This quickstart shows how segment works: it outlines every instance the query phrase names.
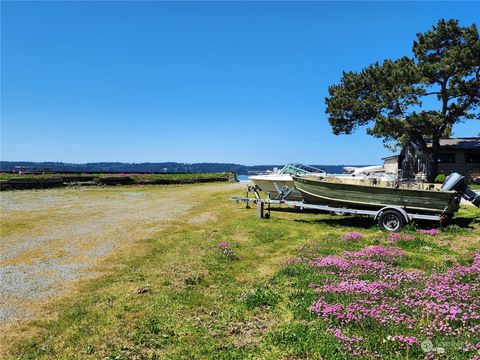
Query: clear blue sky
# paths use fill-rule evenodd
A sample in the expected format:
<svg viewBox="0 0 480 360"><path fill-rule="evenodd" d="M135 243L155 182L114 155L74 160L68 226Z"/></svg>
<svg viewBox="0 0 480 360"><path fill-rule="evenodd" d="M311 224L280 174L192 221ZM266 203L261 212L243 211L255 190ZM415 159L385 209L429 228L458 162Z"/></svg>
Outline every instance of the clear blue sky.
<svg viewBox="0 0 480 360"><path fill-rule="evenodd" d="M245 164L279 164L293 161L314 164L373 164L389 154L380 141L366 135L362 128L354 135L332 136L324 110L328 86L339 81L343 70L358 70L378 60L410 55L415 33L426 31L441 18L458 18L462 25L470 25L480 18L480 2L367 2L265 2L261 3L219 2L2 2L1 22L1 159L9 160L84 162L105 161L138 162L233 162ZM480 133L480 121L461 125L454 129L456 136L472 136Z"/></svg>

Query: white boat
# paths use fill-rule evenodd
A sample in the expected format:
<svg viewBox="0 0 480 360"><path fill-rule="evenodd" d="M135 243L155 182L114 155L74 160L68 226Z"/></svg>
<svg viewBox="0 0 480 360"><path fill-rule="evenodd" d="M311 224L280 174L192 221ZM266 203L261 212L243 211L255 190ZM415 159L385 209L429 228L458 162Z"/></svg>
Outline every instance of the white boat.
<svg viewBox="0 0 480 360"><path fill-rule="evenodd" d="M384 167L381 165L373 165L375 166L357 167L345 167L343 168L346 173L353 175L367 175L379 173L384 173L385 171Z"/></svg>
<svg viewBox="0 0 480 360"><path fill-rule="evenodd" d="M334 177L355 179L357 182L366 184L382 182L391 182L397 180L396 176L382 172L383 166L374 166L350 168L343 168L350 173L346 174L327 174L324 170L296 163L286 165L279 171L275 169L266 173L248 177L255 185L271 199L302 200L302 194L295 188L292 176L303 176Z"/></svg>
<svg viewBox="0 0 480 360"><path fill-rule="evenodd" d="M318 175L325 176L327 175L324 170L296 163L292 163L284 166L281 170L275 169L266 173L250 176L249 179L263 192L271 199L282 197L283 199L294 200L301 200L302 198L301 194L295 189L293 181L292 175L296 175L300 176L305 175Z"/></svg>

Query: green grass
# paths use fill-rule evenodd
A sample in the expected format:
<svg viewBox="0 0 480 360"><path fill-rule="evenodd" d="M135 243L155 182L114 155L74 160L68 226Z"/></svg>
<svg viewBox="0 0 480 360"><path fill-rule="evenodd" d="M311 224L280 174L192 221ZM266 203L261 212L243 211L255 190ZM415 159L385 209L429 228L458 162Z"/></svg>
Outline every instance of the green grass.
<svg viewBox="0 0 480 360"><path fill-rule="evenodd" d="M0 172L0 180L21 179L45 179L56 178L60 177L67 176L67 174L59 173L36 174L24 174L10 173ZM96 175L98 174L92 174L92 176ZM80 177L83 174L79 174ZM89 176L87 175L85 174L85 176Z"/></svg>
<svg viewBox="0 0 480 360"><path fill-rule="evenodd" d="M144 180L148 179L152 180L161 179L207 179L219 177L224 176L228 177L228 173L189 173L187 174L145 174L131 175L135 179Z"/></svg>
<svg viewBox="0 0 480 360"><path fill-rule="evenodd" d="M339 254L346 250L356 250L368 245L384 243L386 237L371 220L352 217L335 217L327 215L274 212L269 220L256 219L254 210L241 209L226 199L235 193L219 193L207 199L200 199L190 216L209 212L216 216L203 223L189 223L187 217L169 223L164 230L136 244L134 250L105 260L110 264L116 262L118 270L94 280L85 281L76 294L51 305L58 313L58 319L32 322L21 328L37 335L12 341L9 357L23 359L77 358L136 359L197 359L204 358L227 359L282 359L286 358L333 359L348 359L349 355L342 350L335 339L327 333L325 324L314 318L308 309L317 296L307 285L319 278L304 264L282 265L283 260L292 257L313 257L318 255ZM401 267L421 269L428 272L443 268L448 264L466 260L475 251L479 251L480 217L479 209L464 206L455 218L466 228L450 227L438 237L419 236L417 241L399 244L408 254L400 263ZM347 242L338 239L347 231L361 231L365 237L359 241ZM223 241L229 242L234 256L227 256L215 245ZM380 328L367 333L373 338L385 335ZM404 358L406 354L399 351L393 358Z"/></svg>

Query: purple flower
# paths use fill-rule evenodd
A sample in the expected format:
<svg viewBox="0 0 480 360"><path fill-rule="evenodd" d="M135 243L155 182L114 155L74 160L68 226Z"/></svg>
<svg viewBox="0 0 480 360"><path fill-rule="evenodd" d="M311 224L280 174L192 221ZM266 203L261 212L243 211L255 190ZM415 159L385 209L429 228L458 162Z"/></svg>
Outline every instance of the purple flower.
<svg viewBox="0 0 480 360"><path fill-rule="evenodd" d="M230 247L230 243L224 241L219 243L218 242L217 247L219 247L221 249L226 249Z"/></svg>
<svg viewBox="0 0 480 360"><path fill-rule="evenodd" d="M412 336L411 336L398 335L393 337L393 340L399 342L399 343L408 347L419 344L420 342L416 337Z"/></svg>
<svg viewBox="0 0 480 360"><path fill-rule="evenodd" d="M324 256L309 263L321 273L329 277L320 284L310 284L310 288L319 293L319 299L311 305L310 310L329 326L328 330L350 354L365 354L365 350L360 347L362 339L354 335L356 330L363 330L372 326L402 328L417 335L404 334L388 337L404 348L418 346L422 339L429 339L438 337L455 339L467 337L480 332L480 252L473 255L472 265L456 265L445 271L431 274L404 270L394 265L394 260L404 255L403 249L395 247L369 246L359 251L345 252L343 257L335 256ZM469 343L467 351L479 351L480 343Z"/></svg>
<svg viewBox="0 0 480 360"><path fill-rule="evenodd" d="M424 229L417 229L416 231L419 233L432 236L436 236L440 234L440 231L437 229L432 229L428 230Z"/></svg>
<svg viewBox="0 0 480 360"><path fill-rule="evenodd" d="M340 238L343 240L355 240L362 239L364 235L358 232L349 232L345 234Z"/></svg>
<svg viewBox="0 0 480 360"><path fill-rule="evenodd" d="M388 243L393 245L397 243L398 240L410 241L415 240L415 236L413 235L406 234L400 233L392 233L388 235L387 241Z"/></svg>
<svg viewBox="0 0 480 360"><path fill-rule="evenodd" d="M337 256L327 256L310 262L311 267L329 268L342 269L346 269L351 265L349 261L343 258L341 258Z"/></svg>
<svg viewBox="0 0 480 360"><path fill-rule="evenodd" d="M386 261L391 260L395 260L400 257L402 257L405 253L403 250L397 247L386 247L379 245L374 246L370 246L363 249L359 251L351 251L353 252L347 251L343 253L346 258L357 259L376 259Z"/></svg>
<svg viewBox="0 0 480 360"><path fill-rule="evenodd" d="M329 285L325 285L319 289L323 292L343 293L350 294L355 293L378 294L382 293L386 289L394 290L397 286L393 283L388 283L380 281L379 282L363 280L351 280L347 281L342 281L336 284Z"/></svg>
<svg viewBox="0 0 480 360"><path fill-rule="evenodd" d="M356 356L365 355L367 352L358 345L362 340L362 338L353 335L351 336L346 335L344 331L343 333L342 330L343 329L330 327L326 330L335 337L349 352Z"/></svg>

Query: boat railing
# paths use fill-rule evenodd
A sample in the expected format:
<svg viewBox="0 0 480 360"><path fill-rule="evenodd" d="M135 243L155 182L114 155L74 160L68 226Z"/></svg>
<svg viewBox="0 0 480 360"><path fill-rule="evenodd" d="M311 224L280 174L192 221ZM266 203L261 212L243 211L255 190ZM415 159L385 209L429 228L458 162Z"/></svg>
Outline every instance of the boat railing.
<svg viewBox="0 0 480 360"><path fill-rule="evenodd" d="M325 170L316 168L309 166L301 164L286 164L280 171L281 174L296 175L318 174L326 175L327 174Z"/></svg>
<svg viewBox="0 0 480 360"><path fill-rule="evenodd" d="M283 168L279 170L276 167L272 170L268 170L261 172L256 173L256 175L270 175L274 174L287 175L298 175L319 174L325 177L327 174L325 170L301 164L286 164Z"/></svg>

